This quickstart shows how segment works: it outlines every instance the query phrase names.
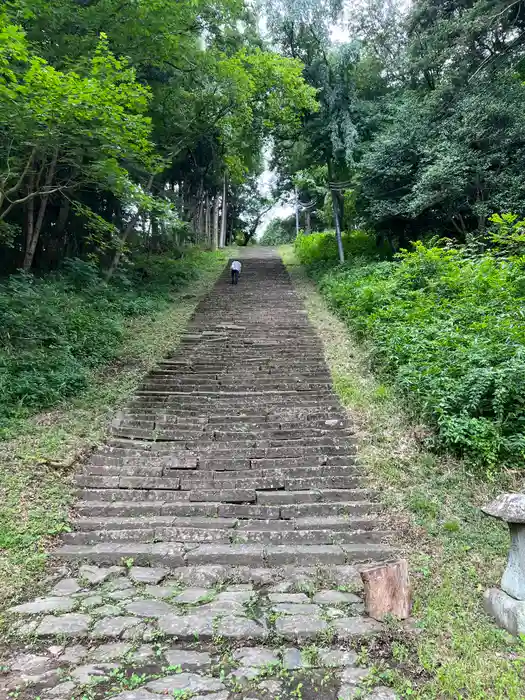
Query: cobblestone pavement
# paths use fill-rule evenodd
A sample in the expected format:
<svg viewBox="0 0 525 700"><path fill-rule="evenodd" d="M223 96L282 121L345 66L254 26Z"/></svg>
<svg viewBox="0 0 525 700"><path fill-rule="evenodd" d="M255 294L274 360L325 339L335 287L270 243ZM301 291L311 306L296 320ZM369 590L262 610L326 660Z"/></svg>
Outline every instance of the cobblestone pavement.
<svg viewBox="0 0 525 700"><path fill-rule="evenodd" d="M112 437L77 472L78 500L71 529L55 556L61 563L48 595L12 608L10 645L0 674L0 696L24 699L92 700L109 697L125 700L154 700L168 696L186 700L345 699L393 700L392 690L371 686L360 646L364 639L381 632L381 625L364 615L358 569L364 563L392 558L378 503L356 461L351 425L334 395L320 345L280 260L270 254L245 260L239 286L231 287L227 268L212 293L201 303L178 352L152 371L125 410L112 421Z"/></svg>

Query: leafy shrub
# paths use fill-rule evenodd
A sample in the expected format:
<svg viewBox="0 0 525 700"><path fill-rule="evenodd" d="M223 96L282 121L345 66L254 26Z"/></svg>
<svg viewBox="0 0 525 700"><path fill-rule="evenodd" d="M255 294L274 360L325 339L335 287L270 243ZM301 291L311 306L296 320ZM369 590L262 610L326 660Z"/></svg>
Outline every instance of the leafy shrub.
<svg viewBox="0 0 525 700"><path fill-rule="evenodd" d="M334 231L327 231L320 234L302 235L297 238L295 244L295 250L300 262L306 265L310 265L314 263L338 261L339 257L336 236ZM375 238L366 232L356 230L349 233L343 233L342 238L344 251L347 257L363 256L372 257L385 251L376 247Z"/></svg>
<svg viewBox="0 0 525 700"><path fill-rule="evenodd" d="M378 372L388 376L402 392L413 412L427 421L435 430L436 444L467 458L485 470L494 470L505 465L521 465L525 456L525 328L523 313L525 298L525 259L518 256L502 258L490 252L470 258L462 249L429 247L417 242L410 252L405 251L393 262L350 259L347 265L328 268L311 268L330 304L357 334L372 341L373 361Z"/></svg>
<svg viewBox="0 0 525 700"><path fill-rule="evenodd" d="M136 259L125 276L119 276L109 285L102 279L95 266L79 260L66 260L60 273L41 278L22 273L7 278L0 286L0 435L7 430L11 419L54 406L64 398L77 392L85 386L91 370L113 360L119 354L124 336L127 318L138 315L155 313L170 301L172 293L197 277L206 266L213 264L213 254L193 251L176 259L158 255Z"/></svg>

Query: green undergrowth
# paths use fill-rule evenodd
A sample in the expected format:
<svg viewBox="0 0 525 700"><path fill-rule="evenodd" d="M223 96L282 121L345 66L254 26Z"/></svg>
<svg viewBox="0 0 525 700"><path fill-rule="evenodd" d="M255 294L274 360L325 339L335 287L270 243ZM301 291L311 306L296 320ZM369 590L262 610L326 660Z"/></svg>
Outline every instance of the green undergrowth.
<svg viewBox="0 0 525 700"><path fill-rule="evenodd" d="M304 300L312 323L321 336L338 395L354 421L359 444L359 458L386 506L387 519L394 532L393 544L401 547L409 562L414 593L415 634L407 636L402 633L384 649L375 658L375 678L378 684L391 684L403 698L521 700L525 695L525 646L494 625L482 611L482 592L500 581L508 549L508 534L504 526L483 516L479 507L503 491L516 488L509 473L501 473L496 484L481 477L466 461L429 451L426 442L429 428L417 423L407 410L404 396L391 384L385 384L371 370L375 356L373 347L348 331L346 324L333 313L297 259L292 247L284 247L282 253L297 290Z"/></svg>
<svg viewBox="0 0 525 700"><path fill-rule="evenodd" d="M136 261L132 281L122 279L107 289L98 278L91 291L88 284L94 270L76 262L75 270L52 279L28 280L21 277L5 284L0 292L3 315L8 306L9 284L20 286L26 303L39 305L39 309L19 308L21 318L12 320L10 328L29 329L34 321L33 336L22 350L23 330L0 349L5 368L19 368L10 380L14 383L23 375L31 388L38 368L43 371L39 381L44 393L14 410L14 402L9 399L10 412L3 408L4 438L0 443L0 610L31 588L33 594L41 578L51 537L67 529L67 512L71 499L70 477L74 462L103 440L111 415L132 393L143 375L159 360L176 346L200 297L209 289L223 269L225 258L222 254L193 251L180 260L153 258ZM16 392L3 378L1 391L5 400ZM46 332L53 341L45 351L42 341ZM15 351L17 347L28 363L25 369ZM83 286L78 277L79 270L89 276ZM60 372L64 378L63 385L57 378Z"/></svg>
<svg viewBox="0 0 525 700"><path fill-rule="evenodd" d="M85 389L89 382L92 371L117 359L126 340L126 328L131 318L151 316L166 309L175 293L199 277L215 264L216 258L212 254L190 249L177 257L166 255L143 255L134 257L133 264L106 284L95 265L79 260L67 260L59 272L40 277L24 273L10 276L0 284L0 437L10 437L19 419L53 407L65 398Z"/></svg>
<svg viewBox="0 0 525 700"><path fill-rule="evenodd" d="M475 255L468 249L415 243L412 249L401 254L393 261L380 260L377 255L350 255L346 264L339 267L333 254L328 262L322 255L313 256L314 243L309 243L306 255L302 239L297 247L298 257L307 267L330 306L359 338L371 344L371 361L378 376L393 384L404 398L408 410L432 429L428 437L437 451L445 449L469 462L470 466L491 477L506 468L522 468L525 452L525 325L522 320L525 297L525 256L498 247ZM327 234L309 237L318 240L321 246ZM356 238L363 254L362 234L357 234Z"/></svg>
<svg viewBox="0 0 525 700"><path fill-rule="evenodd" d="M326 263L332 264L338 261L339 256L335 233L334 231L325 231L325 232L307 235L300 235L295 242L295 249L298 257L303 265ZM355 230L350 233L342 233L342 240L343 247L346 257L366 256L371 257L378 256L387 257L387 247L382 246L378 247L375 238L364 231Z"/></svg>

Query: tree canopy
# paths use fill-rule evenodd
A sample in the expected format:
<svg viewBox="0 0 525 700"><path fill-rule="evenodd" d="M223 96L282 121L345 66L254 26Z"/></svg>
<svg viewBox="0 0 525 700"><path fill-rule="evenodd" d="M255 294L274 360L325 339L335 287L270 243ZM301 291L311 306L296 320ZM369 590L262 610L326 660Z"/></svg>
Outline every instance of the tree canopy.
<svg viewBox="0 0 525 700"><path fill-rule="evenodd" d="M522 2L475 1L459 4L417 0L406 13L392 0L371 0L355 5L332 6L346 34L345 42L324 42L332 21L328 12L311 22L308 13L297 14L295 0L279 3L289 9L272 23L274 39L285 55L300 57L305 65L304 78L318 90L320 110L307 116L299 138L293 144L282 138L276 145L274 163L280 176L281 189L291 191L296 184L297 175L308 171L319 186L335 193L343 228L362 227L389 238L397 247L432 233L462 241L473 235L482 235L493 212L513 211L523 217L525 206L522 115L525 105L523 69L525 7ZM317 197L319 210L323 209L323 197ZM320 180L320 166L327 168Z"/></svg>
<svg viewBox="0 0 525 700"><path fill-rule="evenodd" d="M520 118L524 110L523 61L525 30L524 5L493 0L473 0L458 6L430 0L417 0L406 12L393 0L364 0L358 4L335 0L261 0L256 4L237 0L56 0L9 0L2 9L0 35L0 236L3 270L55 268L66 256L96 259L111 275L132 243L152 251L187 242L213 247L251 240L268 204L256 186L268 152L278 177L274 198L293 195L299 203L302 230L365 228L398 247L431 233L463 240L484 232L490 215L509 211L524 216L524 142ZM334 26L339 26L339 40L333 40Z"/></svg>
<svg viewBox="0 0 525 700"><path fill-rule="evenodd" d="M316 110L315 89L304 82L302 62L270 49L258 34L256 19L240 0L158 0L82 2L63 0L56 2L11 0L0 14L0 242L5 273L19 267L49 269L66 257L94 257L112 274L133 237L150 250L186 240L213 246L233 239L243 205L227 208L228 199L241 199L250 190L245 185L262 171L262 150L269 139L297 131L304 113ZM223 217L223 237L218 237L219 215Z"/></svg>

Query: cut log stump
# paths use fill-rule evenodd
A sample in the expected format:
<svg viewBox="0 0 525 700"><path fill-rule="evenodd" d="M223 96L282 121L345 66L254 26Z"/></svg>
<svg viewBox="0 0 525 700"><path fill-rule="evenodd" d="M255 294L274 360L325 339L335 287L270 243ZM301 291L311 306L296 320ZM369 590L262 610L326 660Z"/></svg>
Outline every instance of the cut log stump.
<svg viewBox="0 0 525 700"><path fill-rule="evenodd" d="M397 562L383 564L363 569L360 573L364 586L366 612L371 618L381 621L389 614L398 619L406 619L410 616L411 604L411 594L407 561L401 560Z"/></svg>

